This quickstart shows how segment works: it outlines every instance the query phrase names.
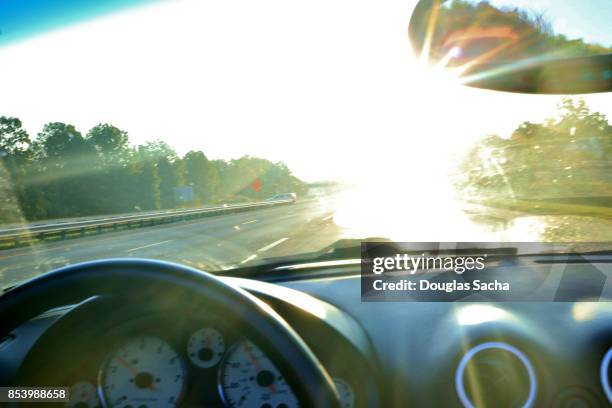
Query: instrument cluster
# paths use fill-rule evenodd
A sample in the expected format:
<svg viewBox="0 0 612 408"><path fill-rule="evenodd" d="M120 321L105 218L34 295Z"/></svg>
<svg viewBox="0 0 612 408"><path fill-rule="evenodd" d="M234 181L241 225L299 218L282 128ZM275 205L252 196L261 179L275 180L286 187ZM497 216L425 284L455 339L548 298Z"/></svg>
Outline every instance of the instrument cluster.
<svg viewBox="0 0 612 408"><path fill-rule="evenodd" d="M291 408L299 406L298 399L272 360L259 348L247 339L236 336L221 328L207 325L200 325L190 328L188 336L163 335L163 330L153 330L150 334L125 335L118 341L109 343L99 361L88 369L77 370L71 378L69 407L129 407L134 408L192 406ZM343 408L355 408L355 393L348 378L333 377Z"/></svg>

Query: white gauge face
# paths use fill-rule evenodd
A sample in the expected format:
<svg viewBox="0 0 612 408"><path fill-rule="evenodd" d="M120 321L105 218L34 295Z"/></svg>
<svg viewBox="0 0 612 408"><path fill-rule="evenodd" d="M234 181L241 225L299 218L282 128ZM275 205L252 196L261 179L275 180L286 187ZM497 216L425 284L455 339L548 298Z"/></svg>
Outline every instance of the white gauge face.
<svg viewBox="0 0 612 408"><path fill-rule="evenodd" d="M282 375L270 360L262 351L249 341L244 341L233 347L223 362L220 375L220 380L223 399L229 407L258 407L291 408L298 407L298 401Z"/></svg>
<svg viewBox="0 0 612 408"><path fill-rule="evenodd" d="M91 383L86 381L79 381L71 386L69 391L70 401L65 404L66 407L70 407L91 408L100 406L95 386Z"/></svg>
<svg viewBox="0 0 612 408"><path fill-rule="evenodd" d="M337 377L333 377L332 379L335 386L338 394L340 398L340 406L343 408L353 408L355 405L355 397L354 392L351 386L347 382L342 379Z"/></svg>
<svg viewBox="0 0 612 408"><path fill-rule="evenodd" d="M202 328L193 333L190 338L187 345L187 354L194 365L203 368L209 368L214 366L219 363L225 351L225 342L220 332L212 328Z"/></svg>
<svg viewBox="0 0 612 408"><path fill-rule="evenodd" d="M104 397L106 407L123 407L127 406L138 407L142 406L151 407L172 407L178 405L183 391L185 379L185 368L182 359L170 345L158 337L144 336L129 341L111 355L106 362L100 374L100 384Z"/></svg>

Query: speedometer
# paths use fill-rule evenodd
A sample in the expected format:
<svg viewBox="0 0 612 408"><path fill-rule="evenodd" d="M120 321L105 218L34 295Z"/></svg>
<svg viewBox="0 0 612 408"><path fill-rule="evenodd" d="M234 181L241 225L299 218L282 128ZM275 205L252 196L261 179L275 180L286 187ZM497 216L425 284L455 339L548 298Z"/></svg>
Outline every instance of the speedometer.
<svg viewBox="0 0 612 408"><path fill-rule="evenodd" d="M185 377L185 370L183 361L177 353L170 345L160 338L151 336L144 336L128 342L114 352L107 360L100 374L100 384L104 397L104 406L109 407L143 406L152 407L172 407L178 404L183 392Z"/></svg>
<svg viewBox="0 0 612 408"><path fill-rule="evenodd" d="M257 347L249 341L243 341L232 348L223 362L220 374L220 384L223 398L226 404L231 407L261 407L290 408L299 406L297 399L282 375L269 358Z"/></svg>

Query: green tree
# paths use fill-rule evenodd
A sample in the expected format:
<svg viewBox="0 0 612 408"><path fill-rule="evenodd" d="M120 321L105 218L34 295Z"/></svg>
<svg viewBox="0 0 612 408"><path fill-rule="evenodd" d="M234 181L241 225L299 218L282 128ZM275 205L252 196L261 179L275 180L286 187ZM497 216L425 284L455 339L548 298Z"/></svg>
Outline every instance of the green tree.
<svg viewBox="0 0 612 408"><path fill-rule="evenodd" d="M133 169L129 165L132 152L128 147L128 133L108 124L99 124L90 130L87 135L86 140L95 153L91 165L93 170L91 191L90 195L95 198L96 212L101 214L106 213L126 212L132 210L137 205L132 198L130 192L134 179Z"/></svg>
<svg viewBox="0 0 612 408"><path fill-rule="evenodd" d="M136 204L137 208L143 210L157 210L161 208L160 191L160 178L158 173L156 160L146 146L140 146L136 149L132 166L134 174L133 185L131 189L133 193L133 200Z"/></svg>
<svg viewBox="0 0 612 408"><path fill-rule="evenodd" d="M162 208L172 208L176 207L178 203L175 198L175 188L176 188L184 184L184 180L182 172L183 170L182 162L176 159L172 163L167 156L158 157L157 164L157 169L160 181L160 199Z"/></svg>
<svg viewBox="0 0 612 408"><path fill-rule="evenodd" d="M225 165L221 163L214 163L219 171L221 191L226 196L236 195L253 199L262 199L279 193L288 192L295 192L299 194L303 194L307 188L306 184L292 175L287 166L281 162L275 163L265 159L247 156L232 160ZM252 185L255 180L259 180L261 184L261 191L258 192L253 190Z"/></svg>
<svg viewBox="0 0 612 408"><path fill-rule="evenodd" d="M185 175L187 184L193 187L196 200L199 204L204 204L212 201L219 182L215 167L201 151L190 151L184 156L183 160L185 164Z"/></svg>
<svg viewBox="0 0 612 408"><path fill-rule="evenodd" d="M286 165L259 158L247 156L227 162L223 160L210 160L200 151L191 151L182 158L165 142L156 141L135 147L130 147L128 133L110 124L99 124L88 131L85 137L71 124L53 122L46 124L33 142L17 118L0 117L0 222L20 221L23 214L28 220L89 215L97 215L138 210L156 210L162 208L174 208L181 204L175 200L175 188L187 185L194 186L197 205L219 201L261 199L280 192L305 192L306 185L294 176ZM255 179L262 183L261 192L253 191L252 186Z"/></svg>
<svg viewBox="0 0 612 408"><path fill-rule="evenodd" d="M91 184L91 161L95 154L93 150L87 143L79 131L72 125L59 122L53 122L45 125L33 144L34 157L37 162L33 172L34 176L31 181L39 190L45 203L46 217L72 217L90 214L94 212L94 202L89 194L89 188Z"/></svg>
<svg viewBox="0 0 612 408"><path fill-rule="evenodd" d="M27 170L27 166L31 158L31 141L29 136L25 129L23 129L21 121L18 118L2 116L0 122L0 222L9 222L20 221L25 213L26 217L28 212L32 210L28 205L28 192L26 184Z"/></svg>
<svg viewBox="0 0 612 408"><path fill-rule="evenodd" d="M22 127L22 123L18 118L1 116L0 119L0 156L4 160L9 159L14 159L25 156L30 149L31 141L27 131Z"/></svg>
<svg viewBox="0 0 612 408"><path fill-rule="evenodd" d="M559 106L560 117L548 119L543 123L525 122L518 126L509 138L505 139L498 136L490 136L484 139L471 150L461 168L463 176L460 187L468 196L484 199L492 197L511 199L529 199L596 204L604 202L612 196L612 172L610 168L612 157L612 128L604 114L590 110L583 100L576 101L566 97Z"/></svg>

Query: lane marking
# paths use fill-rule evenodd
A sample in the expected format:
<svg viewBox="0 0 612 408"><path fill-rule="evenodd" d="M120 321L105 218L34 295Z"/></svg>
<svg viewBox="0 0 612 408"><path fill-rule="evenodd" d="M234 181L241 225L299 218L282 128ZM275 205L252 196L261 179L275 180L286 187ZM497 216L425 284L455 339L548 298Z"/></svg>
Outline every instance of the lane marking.
<svg viewBox="0 0 612 408"><path fill-rule="evenodd" d="M167 241L163 241L156 243L150 244L143 246L135 248L129 249L125 252L131 252L142 249L154 246L160 245L166 243L173 241L171 240L165 240Z"/></svg>
<svg viewBox="0 0 612 408"><path fill-rule="evenodd" d="M256 222L259 220L256 219L254 220L253 220L242 223L242 225L244 225Z"/></svg>
<svg viewBox="0 0 612 408"><path fill-rule="evenodd" d="M323 222L324 221L330 220L333 216L335 214L331 214L323 218Z"/></svg>
<svg viewBox="0 0 612 408"><path fill-rule="evenodd" d="M256 258L257 256L258 255L254 254L241 261L240 264L243 264L248 262Z"/></svg>
<svg viewBox="0 0 612 408"><path fill-rule="evenodd" d="M81 249L87 247L91 248L102 242L111 241L120 241L128 237L130 239L137 235L141 236L155 234L162 230L172 230L177 227L182 228L186 225L192 227L211 222L218 222L218 217L207 217L190 221L186 224L177 223L162 225L157 225L149 227L136 229L126 229L106 234L94 235L71 239L64 241L53 241L43 242L29 246L24 247L10 248L0 250L0 261L25 256L30 257L34 254L38 256L52 252L65 250L69 248L77 246ZM254 211L266 211L271 208L262 208ZM4 254L5 251L19 251L15 253ZM235 230L239 230L239 226L234 226Z"/></svg>
<svg viewBox="0 0 612 408"><path fill-rule="evenodd" d="M24 249L21 252L7 255L0 256L0 260L12 258L26 255L30 256L33 254L39 255L58 250L65 250L71 248L80 240L80 249L84 247L81 245L96 244L111 240L117 240L118 238L133 237L133 235L149 235L160 231L161 228L168 227L172 228L171 225L164 226L159 225L146 230L141 229L137 230L122 230L101 235L95 235L72 239L65 241L55 241L31 245L31 246L20 248L7 249L7 251L19 250ZM132 234L120 235L127 232L131 232ZM41 248L37 248L37 246L41 246ZM53 244L59 244L56 246Z"/></svg>
<svg viewBox="0 0 612 408"><path fill-rule="evenodd" d="M284 237L268 245L257 250L257 252L264 252L288 240L288 237Z"/></svg>

